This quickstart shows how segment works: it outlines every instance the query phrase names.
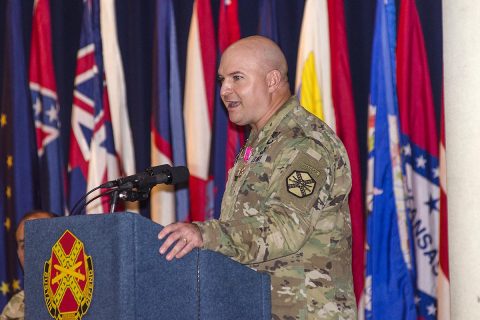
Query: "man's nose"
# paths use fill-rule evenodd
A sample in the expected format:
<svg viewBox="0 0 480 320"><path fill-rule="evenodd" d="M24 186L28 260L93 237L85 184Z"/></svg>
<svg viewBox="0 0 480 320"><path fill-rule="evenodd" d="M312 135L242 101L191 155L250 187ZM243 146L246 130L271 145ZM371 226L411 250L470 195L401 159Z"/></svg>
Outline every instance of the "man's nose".
<svg viewBox="0 0 480 320"><path fill-rule="evenodd" d="M231 93L231 86L229 82L230 81L224 80L222 84L220 89L220 93L221 97L225 97L227 95Z"/></svg>

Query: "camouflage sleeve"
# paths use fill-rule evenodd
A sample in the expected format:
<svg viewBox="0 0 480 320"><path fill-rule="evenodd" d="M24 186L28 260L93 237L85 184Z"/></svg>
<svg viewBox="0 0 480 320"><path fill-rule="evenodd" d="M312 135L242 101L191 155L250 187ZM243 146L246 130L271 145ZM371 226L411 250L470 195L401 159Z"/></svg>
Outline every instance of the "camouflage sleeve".
<svg viewBox="0 0 480 320"><path fill-rule="evenodd" d="M317 221L333 184L334 171L334 163L332 155L324 148L309 139L304 139L291 148L283 148L276 156L266 196L253 204L257 210L257 214L244 216L238 219L226 221L212 220L197 224L201 230L204 241L204 248L216 251L231 257L237 261L246 264L266 261L291 254L299 250L307 240Z"/></svg>
<svg viewBox="0 0 480 320"><path fill-rule="evenodd" d="M24 291L20 291L11 298L8 303L5 307L0 315L0 320L11 320L24 319Z"/></svg>

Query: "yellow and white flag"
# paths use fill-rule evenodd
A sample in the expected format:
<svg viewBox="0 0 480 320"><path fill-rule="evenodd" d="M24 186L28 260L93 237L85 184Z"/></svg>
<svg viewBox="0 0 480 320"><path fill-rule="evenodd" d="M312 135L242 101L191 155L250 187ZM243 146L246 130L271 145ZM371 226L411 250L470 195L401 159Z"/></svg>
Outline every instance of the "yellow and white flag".
<svg viewBox="0 0 480 320"><path fill-rule="evenodd" d="M335 116L332 99L331 90L331 73L329 27L329 22L327 0L307 0L305 5L297 57L297 65L295 87L296 94L300 100L301 105L324 121L335 131Z"/></svg>

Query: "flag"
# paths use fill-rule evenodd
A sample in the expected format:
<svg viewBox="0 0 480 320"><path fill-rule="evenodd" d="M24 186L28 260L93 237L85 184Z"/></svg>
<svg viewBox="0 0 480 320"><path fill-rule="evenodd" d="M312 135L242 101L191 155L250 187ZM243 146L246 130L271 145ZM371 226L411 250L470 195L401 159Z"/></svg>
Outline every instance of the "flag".
<svg viewBox="0 0 480 320"><path fill-rule="evenodd" d="M362 186L355 115L352 90L343 1L314 1L308 0L305 5L298 54L296 81L297 93L303 106L318 117L324 120L336 133L344 144L349 157L352 174L352 189L350 195L349 202L352 224L352 263L355 292L358 304L364 285L364 210L362 196Z"/></svg>
<svg viewBox="0 0 480 320"><path fill-rule="evenodd" d="M295 87L296 93L302 106L325 122L335 131L335 117L331 92L330 45L329 25L327 0L307 0L305 4L297 56L297 65Z"/></svg>
<svg viewBox="0 0 480 320"><path fill-rule="evenodd" d="M353 273L355 294L357 299L357 305L360 305L359 301L364 288L364 244L365 240L364 221L364 208L362 196L363 192L359 155L355 112L351 77L349 63L348 48L346 32L346 27L343 1L329 0L328 6L331 65L332 96L335 116L335 130L337 135L342 141L349 157L352 176L352 187L349 199L349 204L352 227L352 269Z"/></svg>
<svg viewBox="0 0 480 320"><path fill-rule="evenodd" d="M259 6L259 35L267 37L275 42L279 44L278 26L277 19L277 8L275 0L261 0Z"/></svg>
<svg viewBox="0 0 480 320"><path fill-rule="evenodd" d="M228 116L223 103L220 98L220 87L217 85L214 118L214 129L212 154L214 182L215 189L214 194L214 217L218 218L220 215L221 204L225 187L228 170L233 167L236 156L245 140L244 128L237 125L228 120ZM218 31L218 47L220 55L233 43L240 39L240 27L238 19L238 4L237 0L220 0Z"/></svg>
<svg viewBox="0 0 480 320"><path fill-rule="evenodd" d="M440 174L440 199L439 244L439 268L437 292L438 316L438 320L450 320L450 294L449 271L448 242L448 221L447 198L446 169L446 154L445 131L445 124L443 98L442 100L441 119L440 144L439 160Z"/></svg>
<svg viewBox="0 0 480 320"><path fill-rule="evenodd" d="M41 208L57 214L62 214L66 211L65 186L65 167L60 134L60 119L59 114L60 108L58 103L52 51L52 40L50 16L50 0L36 0L34 6L30 59L29 84L35 122L37 149L39 164L39 176L38 183L41 200Z"/></svg>
<svg viewBox="0 0 480 320"><path fill-rule="evenodd" d="M102 0L100 3L100 15L101 35L104 60L105 77L108 87L107 91L115 146L115 150L120 162L120 173L123 175L131 175L136 172L133 142L127 106L125 81L121 56L118 41L116 23L115 4L115 0ZM133 209L133 206L128 209Z"/></svg>
<svg viewBox="0 0 480 320"><path fill-rule="evenodd" d="M72 110L69 164L70 193L69 198L71 206L87 192L105 182L119 177L120 173L118 159L115 149L108 97L103 70L102 49L100 31L99 0L83 0L84 7L80 40L80 48L77 54L77 62ZM108 197L105 196L88 206L86 212L91 213L109 212ZM92 199L101 193L99 189L87 199Z"/></svg>
<svg viewBox="0 0 480 320"><path fill-rule="evenodd" d="M439 203L440 199L439 176L438 142L435 113L427 58L422 29L416 6L415 0L401 0L400 7L398 32L397 55L398 100L401 130L401 146L407 194L407 206L411 227L412 242L415 254L414 274L416 278L415 289L415 294L418 316L424 319L436 319L436 292L439 258Z"/></svg>
<svg viewBox="0 0 480 320"><path fill-rule="evenodd" d="M383 319L388 315L389 319L409 320L417 317L414 299L414 286L412 282L412 260L409 248L409 234L400 149L400 135L395 74L395 4L393 0L377 0L372 53L368 131L368 149L369 153L368 164L366 243L365 319Z"/></svg>
<svg viewBox="0 0 480 320"><path fill-rule="evenodd" d="M210 156L212 132L215 70L215 59L216 55L214 31L210 2L206 0L195 0L192 15L188 39L186 71L186 79L184 97L184 113L187 159L187 164L190 174L190 219L194 221L202 221L213 216L213 205L210 170Z"/></svg>
<svg viewBox="0 0 480 320"><path fill-rule="evenodd" d="M163 164L168 164L177 166L186 165L185 142L183 122L181 91L177 50L177 39L173 4L171 0L157 0L156 4L154 50L152 121L151 134L152 166ZM151 195L151 219L164 225L177 221L187 221L189 212L189 193L187 188L175 190L174 186L161 185L153 189Z"/></svg>
<svg viewBox="0 0 480 320"><path fill-rule="evenodd" d="M24 53L21 1L7 0L5 6L5 39L3 68L1 72L2 82L0 108L0 228L0 310L4 307L10 297L21 289L20 284L21 272L17 262L15 231L17 223L24 214L36 207L38 203L35 195L34 182L34 163L36 159L35 133L33 127L33 115L29 100L26 60Z"/></svg>

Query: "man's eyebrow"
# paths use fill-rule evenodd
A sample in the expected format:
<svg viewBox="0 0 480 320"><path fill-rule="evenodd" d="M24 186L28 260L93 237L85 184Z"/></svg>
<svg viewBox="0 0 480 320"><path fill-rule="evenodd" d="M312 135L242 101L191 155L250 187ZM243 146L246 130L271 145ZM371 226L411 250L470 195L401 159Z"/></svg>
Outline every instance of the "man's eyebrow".
<svg viewBox="0 0 480 320"><path fill-rule="evenodd" d="M230 73L229 72L228 76L233 76L238 74L242 74L243 76L243 72L239 71L234 71Z"/></svg>

